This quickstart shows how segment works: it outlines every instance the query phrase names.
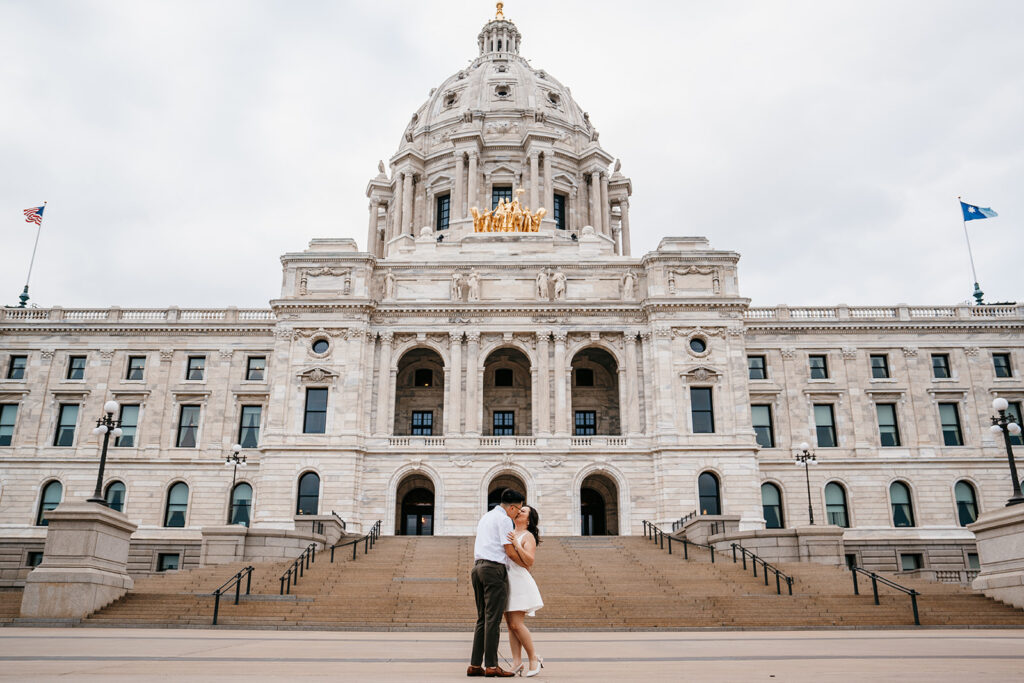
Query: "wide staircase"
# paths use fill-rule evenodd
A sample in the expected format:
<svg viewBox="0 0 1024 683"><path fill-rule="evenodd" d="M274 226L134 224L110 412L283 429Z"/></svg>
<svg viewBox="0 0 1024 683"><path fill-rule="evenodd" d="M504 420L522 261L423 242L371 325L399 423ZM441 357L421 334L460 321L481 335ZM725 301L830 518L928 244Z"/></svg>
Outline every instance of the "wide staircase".
<svg viewBox="0 0 1024 683"><path fill-rule="evenodd" d="M908 596L881 588L879 606L874 604L869 580L861 579L861 596L854 595L850 572L837 568L802 563L779 566L794 578L793 595L777 595L774 580L768 585L725 554L718 553L714 564L706 551L690 547L688 561L676 551L672 556L643 537L544 537L534 574L547 605L528 624L537 629L757 628L911 626L914 622ZM468 630L476 619L470 575L474 539L467 537L383 537L368 554L339 551L333 564L323 551L288 595L281 596L279 577L291 562L259 564L253 574L252 594L233 605L233 594L222 598L218 621L222 626L280 628ZM210 625L213 608L211 592L244 564L202 568L139 580L131 594L84 620L90 625ZM922 626L974 625L1024 626L1024 613L958 586L900 579L899 583L917 589Z"/></svg>

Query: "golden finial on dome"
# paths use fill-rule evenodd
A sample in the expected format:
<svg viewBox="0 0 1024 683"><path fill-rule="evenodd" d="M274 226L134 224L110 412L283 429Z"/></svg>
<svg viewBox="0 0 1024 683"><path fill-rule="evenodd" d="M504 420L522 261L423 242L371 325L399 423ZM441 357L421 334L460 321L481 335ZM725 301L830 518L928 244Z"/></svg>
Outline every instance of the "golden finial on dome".
<svg viewBox="0 0 1024 683"><path fill-rule="evenodd" d="M504 2L496 2L496 13L495 20L504 20L503 10Z"/></svg>

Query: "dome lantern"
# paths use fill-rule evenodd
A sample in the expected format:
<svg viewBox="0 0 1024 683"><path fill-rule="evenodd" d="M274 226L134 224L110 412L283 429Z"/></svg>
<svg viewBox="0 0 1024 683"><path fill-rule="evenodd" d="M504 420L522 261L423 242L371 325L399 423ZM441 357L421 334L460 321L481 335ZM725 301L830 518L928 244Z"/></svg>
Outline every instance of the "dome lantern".
<svg viewBox="0 0 1024 683"><path fill-rule="evenodd" d="M521 36L514 24L503 16L503 2L497 2L495 18L485 25L478 36L478 46L480 56L492 54L511 54L518 55L521 40Z"/></svg>

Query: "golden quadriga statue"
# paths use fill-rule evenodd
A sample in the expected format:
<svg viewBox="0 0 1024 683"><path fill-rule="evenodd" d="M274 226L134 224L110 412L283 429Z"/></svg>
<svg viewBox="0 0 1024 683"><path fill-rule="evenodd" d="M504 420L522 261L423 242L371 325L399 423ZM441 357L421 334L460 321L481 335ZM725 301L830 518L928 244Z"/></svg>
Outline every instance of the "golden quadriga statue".
<svg viewBox="0 0 1024 683"><path fill-rule="evenodd" d="M475 207L470 208L474 223L474 232L538 232L542 218L546 213L546 209L542 208L535 213L531 213L528 208L521 205L518 196L525 191L521 188L516 191L517 198L507 204L504 198L500 200L496 208L482 213Z"/></svg>

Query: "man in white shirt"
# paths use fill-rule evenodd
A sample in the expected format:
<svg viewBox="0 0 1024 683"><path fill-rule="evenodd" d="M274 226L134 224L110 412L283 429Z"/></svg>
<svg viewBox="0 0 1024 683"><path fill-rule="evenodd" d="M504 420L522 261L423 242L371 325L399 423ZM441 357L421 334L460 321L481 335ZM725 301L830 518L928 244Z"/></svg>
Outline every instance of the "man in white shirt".
<svg viewBox="0 0 1024 683"><path fill-rule="evenodd" d="M510 489L502 491L501 503L483 516L478 524L474 550L475 561L471 576L476 601L477 615L470 666L467 670L467 676L505 677L515 676L512 672L501 669L497 662L497 652L500 635L500 624L508 602L508 565L511 554L515 552L514 547L506 538L514 529L513 519L517 516L525 501L524 495Z"/></svg>

